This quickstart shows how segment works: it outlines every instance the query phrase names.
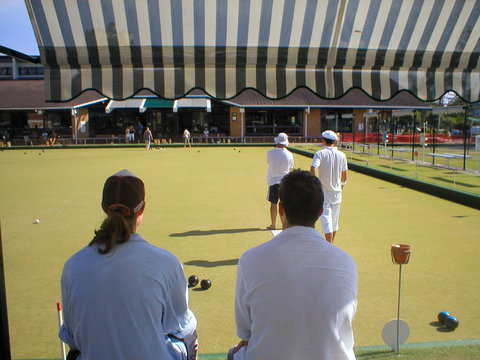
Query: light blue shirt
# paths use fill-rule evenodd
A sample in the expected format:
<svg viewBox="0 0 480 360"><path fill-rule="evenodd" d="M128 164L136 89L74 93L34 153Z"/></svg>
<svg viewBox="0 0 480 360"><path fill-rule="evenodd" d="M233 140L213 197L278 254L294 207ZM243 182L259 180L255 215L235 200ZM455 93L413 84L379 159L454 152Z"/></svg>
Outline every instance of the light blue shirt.
<svg viewBox="0 0 480 360"><path fill-rule="evenodd" d="M62 341L81 351L81 359L117 360L126 359L175 359L169 352L165 334L170 333L182 338L196 330L197 320L188 307L188 290L182 266L178 259L168 251L154 246L147 242L138 234L133 233L128 242L116 246L114 250L105 255L99 254L96 246L83 248L69 259L64 266L61 282L64 319L64 324L60 330L59 335Z"/></svg>

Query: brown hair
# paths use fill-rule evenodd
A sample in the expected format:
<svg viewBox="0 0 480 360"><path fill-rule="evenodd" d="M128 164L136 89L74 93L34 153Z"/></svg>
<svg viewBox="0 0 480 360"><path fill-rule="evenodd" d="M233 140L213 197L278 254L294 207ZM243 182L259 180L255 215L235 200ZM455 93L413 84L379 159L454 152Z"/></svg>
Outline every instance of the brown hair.
<svg viewBox="0 0 480 360"><path fill-rule="evenodd" d="M106 254L114 248L116 244L124 243L128 241L133 230L133 227L136 220L137 216L124 217L120 209L115 209L102 223L99 229L94 231L95 235L89 244L90 247L97 243L99 254Z"/></svg>
<svg viewBox="0 0 480 360"><path fill-rule="evenodd" d="M103 189L102 208L108 217L102 222L100 229L94 231L95 235L89 244L89 246L97 245L99 254L107 254L118 244L124 243L128 241L133 230L138 216L143 211L145 194L143 181L125 169L107 178Z"/></svg>

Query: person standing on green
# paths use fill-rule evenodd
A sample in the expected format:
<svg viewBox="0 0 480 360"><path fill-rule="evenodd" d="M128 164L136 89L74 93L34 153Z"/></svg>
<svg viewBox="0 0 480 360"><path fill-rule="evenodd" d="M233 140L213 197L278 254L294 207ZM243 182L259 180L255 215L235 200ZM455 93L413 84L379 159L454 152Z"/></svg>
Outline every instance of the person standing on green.
<svg viewBox="0 0 480 360"><path fill-rule="evenodd" d="M335 145L338 140L337 134L330 130L322 132L322 140L323 148L315 153L311 166L310 173L315 176L318 170L318 176L322 185L324 195L323 212L320 218L323 233L327 241L334 244L334 239L339 227L338 224L340 211L340 207L342 200L342 191L347 179L347 172L348 168L346 155L337 149Z"/></svg>
<svg viewBox="0 0 480 360"><path fill-rule="evenodd" d="M150 130L149 126L146 126L146 129L144 133L144 138L146 146L146 150L149 150L151 145L151 141L153 140L153 136Z"/></svg>
<svg viewBox="0 0 480 360"><path fill-rule="evenodd" d="M266 178L268 187L267 201L270 201L270 213L271 223L267 227L268 230L276 230L276 220L278 211L277 207L278 199L278 190L280 182L284 176L290 172L294 165L294 159L292 153L285 148L289 145L287 133L279 133L277 137L273 140L276 144L275 148L267 152L267 159L268 169Z"/></svg>

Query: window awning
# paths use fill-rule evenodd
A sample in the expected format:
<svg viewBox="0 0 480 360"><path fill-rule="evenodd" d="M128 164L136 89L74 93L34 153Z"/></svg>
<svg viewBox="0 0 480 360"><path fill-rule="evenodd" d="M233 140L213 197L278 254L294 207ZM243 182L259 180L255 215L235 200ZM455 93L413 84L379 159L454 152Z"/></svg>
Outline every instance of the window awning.
<svg viewBox="0 0 480 360"><path fill-rule="evenodd" d="M465 108L462 106L446 106L444 107L437 107L432 109L432 112L435 114L461 114L465 113Z"/></svg>
<svg viewBox="0 0 480 360"><path fill-rule="evenodd" d="M167 108L171 109L173 106L173 101L164 99L154 98L151 99L147 98L144 104L140 108L140 112L144 112L149 108Z"/></svg>
<svg viewBox="0 0 480 360"><path fill-rule="evenodd" d="M114 100L122 100L132 96L142 89L149 89L161 98L176 99L184 97L194 88L202 89L212 98L229 99L248 88L255 89L268 98L283 98L297 88L306 87L321 97L332 99L341 97L352 88L359 88L376 100L389 99L402 90L406 90L423 100L435 100L451 89L468 102L480 101L480 1L472 0L381 0L206 0L202 1L178 0L88 0L78 1L56 0L25 0L38 43L46 79L46 97L48 101L66 101L91 88Z"/></svg>
<svg viewBox="0 0 480 360"><path fill-rule="evenodd" d="M400 110L393 110L392 113L392 117L403 117L408 116L413 117L415 114L416 109L402 109Z"/></svg>
<svg viewBox="0 0 480 360"><path fill-rule="evenodd" d="M173 106L173 101L169 100L161 99L149 99L147 98L145 103L144 106L146 108L172 108Z"/></svg>
<svg viewBox="0 0 480 360"><path fill-rule="evenodd" d="M175 100L174 103L173 108L173 112L177 112L179 108L202 108L206 109L207 112L211 112L211 101L210 99L202 98L182 98L184 99Z"/></svg>
<svg viewBox="0 0 480 360"><path fill-rule="evenodd" d="M146 100L145 98L133 98L135 99L130 99L122 101L110 100L105 110L106 113L110 113L115 109L135 108L139 109L140 113L145 111L145 108L143 106Z"/></svg>

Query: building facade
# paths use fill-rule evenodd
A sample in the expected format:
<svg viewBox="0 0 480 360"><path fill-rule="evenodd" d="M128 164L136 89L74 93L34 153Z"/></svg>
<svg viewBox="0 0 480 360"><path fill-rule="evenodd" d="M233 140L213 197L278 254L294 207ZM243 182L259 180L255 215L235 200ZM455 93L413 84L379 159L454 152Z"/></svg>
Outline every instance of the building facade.
<svg viewBox="0 0 480 360"><path fill-rule="evenodd" d="M306 88L299 88L283 99L273 100L264 97L254 90L246 90L232 99L220 100L211 98L199 90L193 90L184 99L170 100L161 99L148 90L143 90L133 98L122 101L111 100L92 90L87 91L71 101L60 103L47 103L44 98L43 66L6 56L0 56L0 132L3 142L39 144L45 141L43 133L55 134L60 137L59 141L79 142L93 139L120 142L125 138L126 128L133 129L137 143L143 141L142 134L146 126L150 126L156 139L175 142L181 141L182 132L186 127L198 141L205 141L203 134L205 129L209 130L209 140L213 142L228 139L235 141L269 142L280 132L285 132L298 141L312 141L318 139L324 130L331 129L343 134L383 132L382 123L392 116L392 111L399 110L431 109L430 105L422 102L405 91L386 101L375 101L360 90L354 88L341 98L333 100L322 99Z"/></svg>

